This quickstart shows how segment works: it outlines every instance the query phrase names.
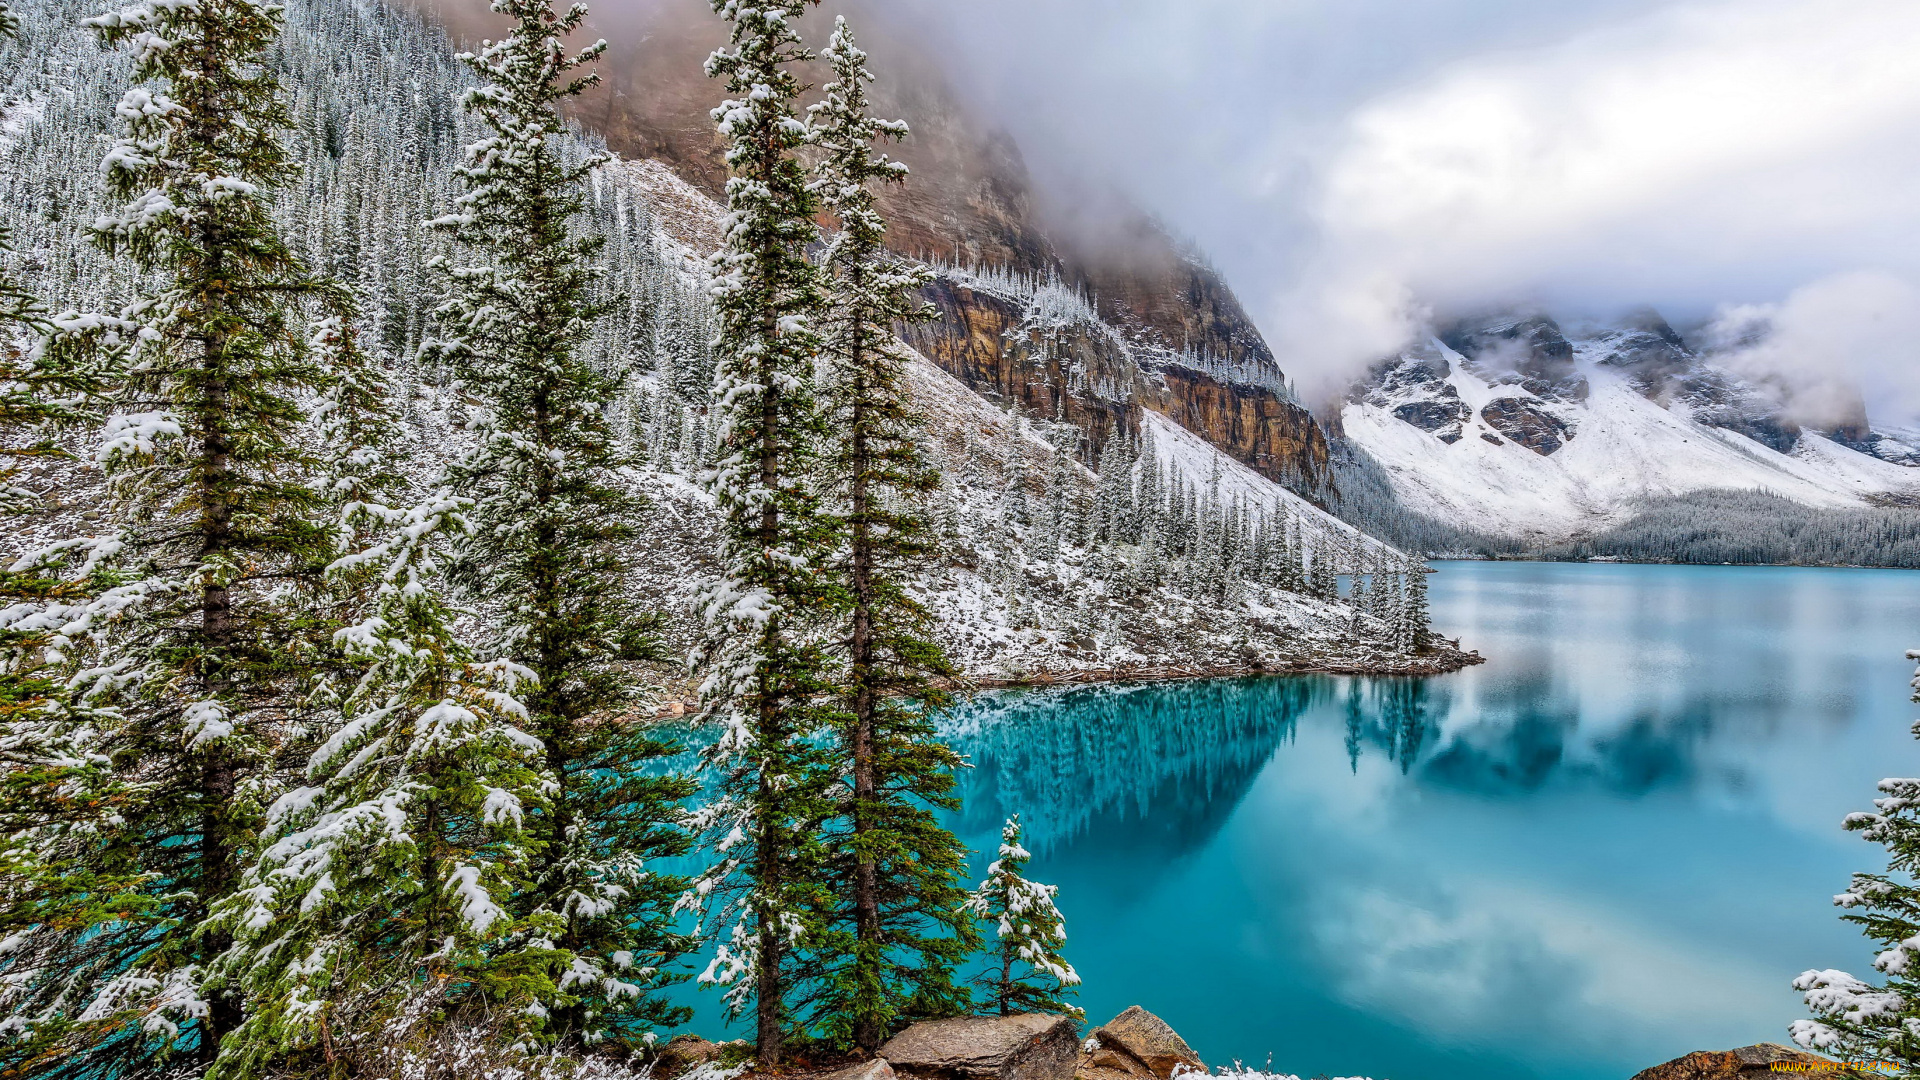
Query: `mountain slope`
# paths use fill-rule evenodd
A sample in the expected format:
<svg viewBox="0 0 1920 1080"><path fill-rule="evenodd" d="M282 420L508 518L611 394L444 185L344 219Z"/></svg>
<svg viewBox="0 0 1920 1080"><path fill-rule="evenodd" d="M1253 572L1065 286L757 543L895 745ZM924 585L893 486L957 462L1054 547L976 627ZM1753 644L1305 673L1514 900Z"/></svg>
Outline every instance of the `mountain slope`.
<svg viewBox="0 0 1920 1080"><path fill-rule="evenodd" d="M1650 500L1722 489L1765 492L1813 509L1859 508L1908 497L1920 489L1920 472L1859 450L1860 445L1899 445L1850 431L1847 443L1793 423L1770 405L1762 390L1719 370L1656 317L1640 316L1625 325L1594 327L1567 338L1552 320L1538 316L1488 318L1460 324L1378 365L1341 406L1338 425L1344 440L1388 478L1395 500L1407 511L1492 537L1542 545L1596 532L1622 522Z"/></svg>

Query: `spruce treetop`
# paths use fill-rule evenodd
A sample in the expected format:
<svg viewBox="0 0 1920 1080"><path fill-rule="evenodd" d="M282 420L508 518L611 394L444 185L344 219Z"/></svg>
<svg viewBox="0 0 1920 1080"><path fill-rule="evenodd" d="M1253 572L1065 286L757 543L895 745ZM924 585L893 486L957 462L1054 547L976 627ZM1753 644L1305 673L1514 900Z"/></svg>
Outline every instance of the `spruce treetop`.
<svg viewBox="0 0 1920 1080"><path fill-rule="evenodd" d="M1064 920L1054 902L1059 888L1026 880L1021 873L1032 854L1022 846L1018 814L1005 822L996 860L989 865L987 876L966 901L966 910L992 927L998 939L996 963L978 977L991 1003L1001 1015L1023 1012L1056 1012L1079 1016L1082 1011L1064 1000L1081 979L1058 951L1066 939ZM1016 963L1025 969L1016 974Z"/></svg>

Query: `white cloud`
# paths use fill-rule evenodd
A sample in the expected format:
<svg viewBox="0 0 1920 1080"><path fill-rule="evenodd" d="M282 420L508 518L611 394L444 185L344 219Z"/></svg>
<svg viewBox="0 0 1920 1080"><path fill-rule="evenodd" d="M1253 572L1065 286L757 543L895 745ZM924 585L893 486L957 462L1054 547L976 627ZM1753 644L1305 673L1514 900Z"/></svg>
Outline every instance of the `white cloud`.
<svg viewBox="0 0 1920 1080"><path fill-rule="evenodd" d="M1796 289L1781 303L1725 305L1705 330L1709 342L1725 349L1721 363L1747 376L1779 386L1797 419L1820 428L1854 419L1864 403L1882 418L1906 419L1920 413L1920 313L1920 293L1910 280L1883 272L1861 271L1825 277Z"/></svg>
<svg viewBox="0 0 1920 1080"><path fill-rule="evenodd" d="M1417 85L1380 96L1349 113L1344 138L1320 171L1311 271L1277 289L1270 305L1290 354L1353 361L1313 342L1340 339L1319 323L1352 319L1347 311L1382 293L1382 275L1404 282L1411 294L1454 306L1530 298L1590 308L1646 300L1689 308L1774 296L1810 278L1866 265L1914 269L1920 211L1911 146L1920 143L1920 7L1903 3L1824 4L1805 0L1741 0L1680 6L1574 37L1552 48L1463 58ZM1389 301L1370 312L1376 326L1399 326L1405 305ZM1299 311L1336 313L1333 320L1308 320L1306 335L1286 329Z"/></svg>
<svg viewBox="0 0 1920 1080"><path fill-rule="evenodd" d="M1081 0L890 0L890 10L930 20L959 81L1011 128L1042 174L1070 171L1119 185L1197 241L1222 267L1297 379L1326 387L1405 333L1430 303L1444 307L1536 300L1583 315L1645 302L1696 320L1724 304L1777 303L1811 282L1862 270L1920 282L1920 7L1909 0L1579 0L1198 0L1184 4Z"/></svg>

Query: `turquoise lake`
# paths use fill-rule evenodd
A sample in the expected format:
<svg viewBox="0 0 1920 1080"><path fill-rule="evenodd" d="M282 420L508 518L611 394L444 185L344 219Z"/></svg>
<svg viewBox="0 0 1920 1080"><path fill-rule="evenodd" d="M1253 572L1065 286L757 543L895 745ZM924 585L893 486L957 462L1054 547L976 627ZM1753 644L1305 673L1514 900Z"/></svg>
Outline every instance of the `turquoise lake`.
<svg viewBox="0 0 1920 1080"><path fill-rule="evenodd" d="M1842 816L1869 803L1879 777L1920 771L1904 650L1920 646L1920 571L1446 562L1431 579L1436 629L1487 656L1488 663L1434 679L1273 678L1002 694L975 700L948 722L950 738L972 760L958 832L977 851L991 852L1002 816L1018 810L1029 825L1030 877L1058 885L1085 1008L1095 1024L1136 1002L1163 1016L1212 1064L1390 1080L1618 1079L1690 1050L1786 1041L1786 1024L1804 1014L1788 982L1808 966L1868 971L1872 949L1830 904L1855 869L1883 869L1879 849L1840 829Z"/></svg>

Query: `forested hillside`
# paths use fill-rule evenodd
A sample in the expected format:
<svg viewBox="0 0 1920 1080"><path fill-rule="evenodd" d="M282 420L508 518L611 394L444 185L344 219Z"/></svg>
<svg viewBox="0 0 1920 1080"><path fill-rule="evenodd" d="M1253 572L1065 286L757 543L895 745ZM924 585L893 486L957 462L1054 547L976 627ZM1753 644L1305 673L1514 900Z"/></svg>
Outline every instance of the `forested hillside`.
<svg viewBox="0 0 1920 1080"><path fill-rule="evenodd" d="M1258 665L1354 666L1386 661L1390 630L1347 646L1348 627L1374 625L1286 589L1289 557L1305 570L1323 550L1329 578L1354 566L1399 580L1400 555L1363 539L1277 484L1250 482L1238 496L1211 494L1209 455L1177 454L1157 480L1140 476L1139 405L1130 408L1134 438L1107 445L1059 421L1061 407L1008 419L1038 385L1064 408L1123 409L1167 396L1150 364L1289 393L1271 369L1178 350L1161 360L1114 360L1124 386L1077 367L1046 379L1000 386L998 417L967 389L926 370L920 375L945 484L931 495L956 542L953 559L924 585L966 670L996 680L1059 671L1226 670ZM294 113L289 139L303 171L275 204L294 250L356 287L374 343L390 357L422 468L458 452L463 419L445 367L418 354L444 288L425 267L448 251L447 239L419 227L456 197L450 166L474 130L454 102L470 78L442 36L413 18L376 5L292 4L274 55ZM721 208L656 164L615 162L594 171L583 229L609 238L594 260L608 271L593 287L613 307L592 324L589 352L596 364L626 371L609 414L653 473L639 480L665 504L652 523L674 533L643 545L697 559L709 513L691 481L712 459L713 310L705 292L704 256L721 237ZM103 258L82 227L104 207L93 151L106 136L127 59L101 49L76 26L85 4L32 6L8 59L9 194L0 216L16 229L14 263L53 309L110 310L136 275L124 262ZM1002 271L946 269L939 278L1012 302L1006 326L1042 364L1068 358L1087 339L1131 358L1138 348L1107 325L1075 286ZM698 634L691 601L700 587L676 566L641 568L677 622L672 637L684 647ZM1226 579L1264 582L1278 591L1246 610L1220 590L1179 584ZM564 143L575 161L605 148L583 132ZM1128 492L1094 475L1128 469ZM1224 454L1221 468L1237 476L1246 470ZM1196 636L1174 626L1215 625Z"/></svg>

